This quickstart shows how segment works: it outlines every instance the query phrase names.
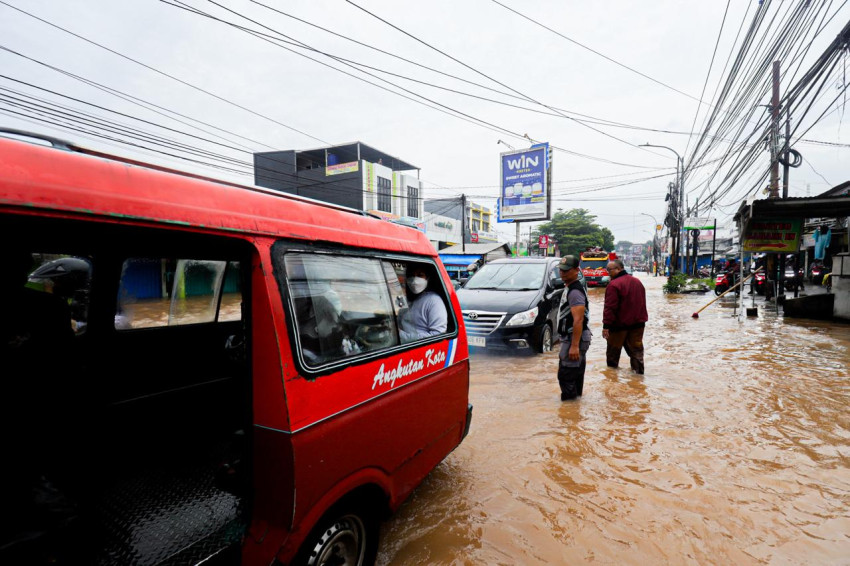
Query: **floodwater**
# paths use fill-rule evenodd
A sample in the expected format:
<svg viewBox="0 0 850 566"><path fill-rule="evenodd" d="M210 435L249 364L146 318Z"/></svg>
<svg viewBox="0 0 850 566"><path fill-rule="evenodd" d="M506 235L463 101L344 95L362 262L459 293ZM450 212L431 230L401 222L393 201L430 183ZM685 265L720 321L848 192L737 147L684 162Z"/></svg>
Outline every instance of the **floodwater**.
<svg viewBox="0 0 850 566"><path fill-rule="evenodd" d="M850 325L776 317L775 310L759 307L758 318L733 317L733 297L718 299L695 319L690 316L715 295L664 295L660 289L666 278L643 275L650 319L645 333L646 374L632 374L624 353L619 369L606 368L601 326L604 289L590 289L592 339L582 399L561 403L556 378L558 355L472 354L470 399L475 407L470 435L422 484L382 530L379 565L461 564L677 564L850 564Z"/></svg>

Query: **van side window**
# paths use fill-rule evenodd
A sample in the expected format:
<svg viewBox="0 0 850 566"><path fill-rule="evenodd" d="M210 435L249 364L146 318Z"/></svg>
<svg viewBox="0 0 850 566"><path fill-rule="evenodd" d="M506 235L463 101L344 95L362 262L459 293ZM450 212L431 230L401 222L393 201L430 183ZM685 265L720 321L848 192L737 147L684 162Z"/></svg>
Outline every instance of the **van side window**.
<svg viewBox="0 0 850 566"><path fill-rule="evenodd" d="M287 253L284 258L286 278L293 309L297 334L304 362L309 366L315 366L345 357L393 346L399 343L394 308L387 283L401 287L398 278L385 271L382 260L338 255Z"/></svg>
<svg viewBox="0 0 850 566"><path fill-rule="evenodd" d="M124 261L119 288L115 327L120 330L204 323L223 321L241 320L241 305L242 299L239 276L239 263L213 260L155 258L131 258Z"/></svg>
<svg viewBox="0 0 850 566"><path fill-rule="evenodd" d="M287 288L301 361L310 369L351 357L455 332L457 323L448 313L448 301L437 268L432 263L326 253L289 252L282 250L274 253L276 269L282 288ZM413 273L424 274L428 279L427 292L420 291L418 295L408 290L407 279ZM415 297L424 299L419 305L415 305Z"/></svg>
<svg viewBox="0 0 850 566"><path fill-rule="evenodd" d="M37 253L33 255L34 262L32 270L28 277L26 287L52 294L68 304L71 318L70 325L76 335L85 333L88 319L89 299L91 272L91 262L88 258L59 254L51 254Z"/></svg>

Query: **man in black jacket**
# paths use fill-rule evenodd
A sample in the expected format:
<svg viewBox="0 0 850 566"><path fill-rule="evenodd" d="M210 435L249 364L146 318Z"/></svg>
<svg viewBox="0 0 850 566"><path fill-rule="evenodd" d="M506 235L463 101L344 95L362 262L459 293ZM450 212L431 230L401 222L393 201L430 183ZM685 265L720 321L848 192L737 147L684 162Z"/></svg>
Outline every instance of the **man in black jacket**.
<svg viewBox="0 0 850 566"><path fill-rule="evenodd" d="M558 330L561 342L558 377L562 401L573 399L582 394L586 362L586 353L590 345L591 337L589 326L589 304L585 290L579 281L579 260L574 255L563 256L559 264L560 275L567 287L562 295L559 311L559 319Z"/></svg>

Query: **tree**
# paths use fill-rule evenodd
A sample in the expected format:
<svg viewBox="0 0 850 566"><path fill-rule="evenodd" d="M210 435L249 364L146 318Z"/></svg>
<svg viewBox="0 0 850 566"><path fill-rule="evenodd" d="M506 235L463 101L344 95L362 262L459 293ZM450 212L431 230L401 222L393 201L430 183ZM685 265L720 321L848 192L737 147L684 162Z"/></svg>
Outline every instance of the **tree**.
<svg viewBox="0 0 850 566"><path fill-rule="evenodd" d="M612 250L614 245L614 234L607 228L602 227L595 223L596 217L585 209L573 209L568 211L558 210L550 221L537 227L536 234L553 234L562 255L578 255L589 247L599 247L606 250Z"/></svg>

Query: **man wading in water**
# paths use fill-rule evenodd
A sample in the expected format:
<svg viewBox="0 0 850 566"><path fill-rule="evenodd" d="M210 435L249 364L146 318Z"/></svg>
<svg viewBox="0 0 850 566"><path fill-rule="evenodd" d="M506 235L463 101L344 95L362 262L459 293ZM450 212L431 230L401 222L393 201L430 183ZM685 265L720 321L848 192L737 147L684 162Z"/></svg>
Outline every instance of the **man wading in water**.
<svg viewBox="0 0 850 566"><path fill-rule="evenodd" d="M591 333L589 327L589 305L586 293L579 280L579 260L574 255L563 256L558 265L562 281L566 284L567 288L562 295L559 311L558 331L561 342L558 376L562 401L570 400L582 395L586 361L586 353L591 343Z"/></svg>

